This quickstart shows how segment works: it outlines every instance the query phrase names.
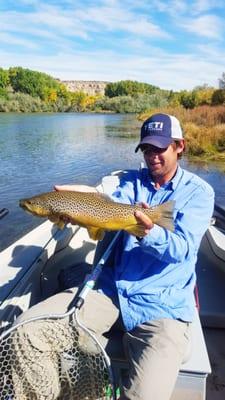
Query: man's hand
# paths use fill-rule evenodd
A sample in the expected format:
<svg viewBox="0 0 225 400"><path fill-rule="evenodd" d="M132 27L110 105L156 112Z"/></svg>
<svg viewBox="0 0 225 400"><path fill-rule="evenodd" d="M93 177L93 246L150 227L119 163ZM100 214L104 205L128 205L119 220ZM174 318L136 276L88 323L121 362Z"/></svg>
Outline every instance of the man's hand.
<svg viewBox="0 0 225 400"><path fill-rule="evenodd" d="M140 237L143 237L147 235L153 227L154 225L151 219L141 211L139 210L135 210L134 215L136 219L138 224L142 226L143 229L143 233L141 229ZM143 202L144 203L140 203L140 206L145 209L149 208L149 206L148 204Z"/></svg>
<svg viewBox="0 0 225 400"><path fill-rule="evenodd" d="M71 185L55 185L54 188L57 191L71 191L88 192L97 192L96 188L92 186L84 185L75 185L69 184Z"/></svg>

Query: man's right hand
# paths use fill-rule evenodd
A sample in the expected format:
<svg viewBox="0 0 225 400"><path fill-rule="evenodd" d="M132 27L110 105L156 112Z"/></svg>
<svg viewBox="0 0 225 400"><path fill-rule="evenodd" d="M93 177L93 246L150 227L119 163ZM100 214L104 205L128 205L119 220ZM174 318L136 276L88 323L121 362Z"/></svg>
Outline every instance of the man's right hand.
<svg viewBox="0 0 225 400"><path fill-rule="evenodd" d="M140 210L135 210L134 213L134 215L139 225L141 225L143 229L143 231L140 235L140 237L143 237L147 235L153 227L154 225L151 219ZM139 204L144 209L148 209L149 207L150 206L146 203L143 202Z"/></svg>

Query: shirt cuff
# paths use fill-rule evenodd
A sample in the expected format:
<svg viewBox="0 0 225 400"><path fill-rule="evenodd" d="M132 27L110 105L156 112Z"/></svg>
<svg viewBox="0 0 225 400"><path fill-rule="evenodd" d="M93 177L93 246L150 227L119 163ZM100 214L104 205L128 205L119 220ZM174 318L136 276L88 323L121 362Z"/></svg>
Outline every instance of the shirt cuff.
<svg viewBox="0 0 225 400"><path fill-rule="evenodd" d="M153 228L150 230L149 234L143 237L141 241L141 244L146 245L153 245L160 244L164 243L166 239L165 234L165 230L161 227L158 225L154 224Z"/></svg>

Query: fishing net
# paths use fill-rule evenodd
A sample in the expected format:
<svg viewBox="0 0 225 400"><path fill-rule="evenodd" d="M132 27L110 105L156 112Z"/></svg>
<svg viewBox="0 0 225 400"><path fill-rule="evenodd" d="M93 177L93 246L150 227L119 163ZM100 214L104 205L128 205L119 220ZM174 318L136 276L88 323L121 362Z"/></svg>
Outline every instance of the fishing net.
<svg viewBox="0 0 225 400"><path fill-rule="evenodd" d="M112 375L109 362L106 355L100 345L93 337L89 331L78 325L73 317L69 322L68 319L42 318L23 323L11 330L2 337L0 345L0 400L47 400L60 399L64 400L75 399L80 400L111 399L113 388Z"/></svg>
<svg viewBox="0 0 225 400"><path fill-rule="evenodd" d="M74 303L69 311L64 314L41 316L20 322L3 333L0 338L0 400L106 400L115 399L115 392L113 382L113 377L109 358L98 340L79 320L79 311L89 290L93 287L109 254L114 243L114 239L105 253L86 281L79 295L75 296Z"/></svg>

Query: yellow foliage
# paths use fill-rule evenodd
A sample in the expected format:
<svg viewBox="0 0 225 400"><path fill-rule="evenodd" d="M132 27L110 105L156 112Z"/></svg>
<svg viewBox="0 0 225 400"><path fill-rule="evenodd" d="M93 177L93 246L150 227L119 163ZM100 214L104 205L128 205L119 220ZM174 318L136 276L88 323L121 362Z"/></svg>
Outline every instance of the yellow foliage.
<svg viewBox="0 0 225 400"><path fill-rule="evenodd" d="M48 101L51 102L55 102L57 99L57 94L56 90L52 89L51 89L49 94L48 97Z"/></svg>
<svg viewBox="0 0 225 400"><path fill-rule="evenodd" d="M77 108L81 111L84 111L94 105L97 100L103 96L99 95L89 95L81 91L79 92L70 92L71 98L71 104L74 106L79 107Z"/></svg>
<svg viewBox="0 0 225 400"><path fill-rule="evenodd" d="M56 102L56 101L58 97L56 89L50 88L46 88L44 92L44 101L47 103L51 103Z"/></svg>
<svg viewBox="0 0 225 400"><path fill-rule="evenodd" d="M195 91L196 101L197 105L211 105L212 101L212 97L215 90L214 88L206 88L201 90Z"/></svg>
<svg viewBox="0 0 225 400"><path fill-rule="evenodd" d="M159 113L164 113L173 115L180 120L183 130L187 146L187 154L197 156L204 155L208 158L213 157L215 158L215 153L219 157L223 158L225 155L225 106L202 106L191 109L186 109L182 107L170 107L172 106L166 108L150 110L149 112L139 115L139 119L143 121L150 117L152 114Z"/></svg>

